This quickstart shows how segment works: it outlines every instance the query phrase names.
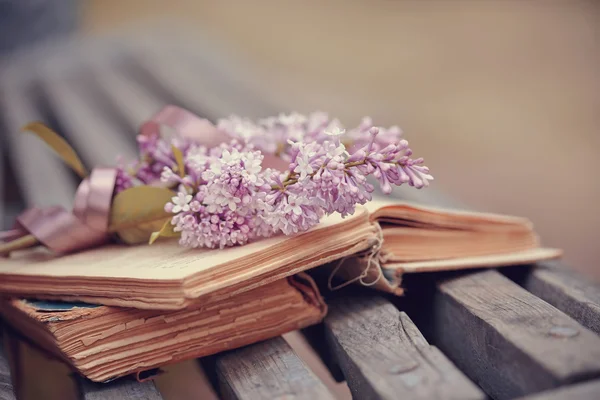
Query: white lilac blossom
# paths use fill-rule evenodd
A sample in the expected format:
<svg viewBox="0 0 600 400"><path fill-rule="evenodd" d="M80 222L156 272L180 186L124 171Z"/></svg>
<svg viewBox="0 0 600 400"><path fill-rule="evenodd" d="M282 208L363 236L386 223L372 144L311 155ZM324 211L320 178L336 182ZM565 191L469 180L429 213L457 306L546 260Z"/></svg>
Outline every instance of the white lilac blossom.
<svg viewBox="0 0 600 400"><path fill-rule="evenodd" d="M137 183L159 182L176 190L177 194L165 207L166 211L174 214L171 221L175 232L181 232L180 244L189 247L221 248L245 244L260 237L268 237L281 233L289 235L305 231L318 224L323 216L336 213L346 216L353 213L357 204L364 204L370 200L374 188L366 178L373 175L384 193L391 193L392 187L406 184L418 188L426 187L433 178L421 158L411 159L412 152L399 127L383 128L373 126L371 118L364 118L358 127L346 131L338 120L329 118L325 113L313 113L307 116L294 113L262 119L257 122L233 116L219 121L216 127L234 140L211 149L189 141L157 138L141 138L139 142L142 158L136 163L119 170L117 191ZM289 164L287 170L279 171L263 168L262 163L265 154L276 154ZM184 172L179 172L171 145L180 149L184 157Z"/></svg>

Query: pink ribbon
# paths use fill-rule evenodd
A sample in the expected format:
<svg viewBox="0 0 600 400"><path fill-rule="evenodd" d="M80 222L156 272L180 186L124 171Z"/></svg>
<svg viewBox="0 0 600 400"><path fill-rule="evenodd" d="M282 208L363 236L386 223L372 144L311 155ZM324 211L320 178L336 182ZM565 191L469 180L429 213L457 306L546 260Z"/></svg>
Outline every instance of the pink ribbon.
<svg viewBox="0 0 600 400"><path fill-rule="evenodd" d="M217 146L224 142L232 139L206 119L201 118L187 110L173 105L168 105L158 112L148 121L141 125L140 134L146 136L160 135L160 126L164 125L176 131L180 137L187 138L207 147L208 148ZM263 167L284 170L288 168L289 164L274 154L264 154Z"/></svg>
<svg viewBox="0 0 600 400"><path fill-rule="evenodd" d="M30 208L17 217L14 228L3 235L2 240L13 240L28 234L35 236L37 240L51 250L58 253L67 253L105 243L108 237L109 214L117 173L115 168L95 168L89 177L84 179L79 186L75 197L74 210L70 212L59 206L54 206L41 209L36 207Z"/></svg>
<svg viewBox="0 0 600 400"><path fill-rule="evenodd" d="M190 139L207 147L213 147L218 145L223 142L223 134L209 121L199 117L185 109L172 105L168 105L155 114L149 121L143 123L140 129L140 134L148 137L160 135L160 129L161 125L169 127L176 131L180 137Z"/></svg>
<svg viewBox="0 0 600 400"><path fill-rule="evenodd" d="M12 230L0 232L0 241L11 241L30 234L49 249L58 253L68 253L103 244L110 238L108 231L111 206L117 172L115 168L95 168L90 175L82 181L77 190L72 213L59 206L48 207L42 209L34 207L27 210L18 216L15 225ZM190 139L209 148L216 146L229 139L209 121L201 118L182 108L170 105L165 107L140 127L140 134L146 136L160 135L160 126L164 125L174 129L179 136ZM265 154L263 166L284 170L289 166L276 155Z"/></svg>

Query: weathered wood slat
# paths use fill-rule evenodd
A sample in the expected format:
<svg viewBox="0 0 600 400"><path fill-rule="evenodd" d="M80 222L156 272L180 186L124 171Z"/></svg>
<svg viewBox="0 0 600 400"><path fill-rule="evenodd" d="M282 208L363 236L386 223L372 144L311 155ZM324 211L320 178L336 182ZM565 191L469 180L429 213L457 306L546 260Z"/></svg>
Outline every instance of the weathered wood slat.
<svg viewBox="0 0 600 400"><path fill-rule="evenodd" d="M135 56L139 63L138 66L152 81L153 85L159 85L161 90L171 93L175 93L180 102L178 105L182 105L194 112L198 112L202 111L209 119L217 119L228 108L226 103L217 97L213 99L210 94L213 90L210 89L206 79L203 79L202 72L198 71L194 73L189 66L182 65L182 63L173 64L168 60L173 56L172 51L168 53L162 50L160 54L145 49L140 49L136 52Z"/></svg>
<svg viewBox="0 0 600 400"><path fill-rule="evenodd" d="M105 96L117 113L119 113L127 123L132 133L136 133L140 125L156 112L162 108L165 104L164 100L159 99L144 86L126 76L123 72L130 60L124 59L113 60L111 63L94 59L87 62L86 67L92 72L93 78L93 82Z"/></svg>
<svg viewBox="0 0 600 400"><path fill-rule="evenodd" d="M540 263L529 269L520 269L524 273L516 277L516 281L529 291L567 314L589 329L600 335L600 285L581 276L557 262Z"/></svg>
<svg viewBox="0 0 600 400"><path fill-rule="evenodd" d="M8 362L4 354L4 349L0 340L0 400L12 400L16 399L13 389L13 385L11 380L10 369ZM2 328L0 325L0 331Z"/></svg>
<svg viewBox="0 0 600 400"><path fill-rule="evenodd" d="M237 58L234 53L228 53L208 42L204 43L203 51L190 51L191 48L197 48L195 41L190 41L178 48L176 57L180 60L182 64L191 66L192 70L201 69L205 77L210 77L211 96L218 95L229 108L222 111L218 117L223 117L233 113L251 118L263 117L290 110L282 109L281 98L288 97L283 93L280 98L258 95L264 88L264 84L257 77L256 71L242 59ZM173 46L164 46L168 48Z"/></svg>
<svg viewBox="0 0 600 400"><path fill-rule="evenodd" d="M600 381L596 380L594 381L568 386L554 390L548 391L525 397L520 398L517 400L596 400L600 398Z"/></svg>
<svg viewBox="0 0 600 400"><path fill-rule="evenodd" d="M2 126L2 115L0 112L0 187L2 191L0 194L0 230L5 229L6 207L7 209L6 198L6 194L4 193L5 187L5 163L4 161L6 156L4 149L4 144L6 133L1 130L6 128Z"/></svg>
<svg viewBox="0 0 600 400"><path fill-rule="evenodd" d="M132 380L123 379L105 384L95 383L84 379L78 378L81 394L83 400L120 400L124 399L139 400L160 400L163 398L160 393L156 388L153 382L149 381L143 382L139 382Z"/></svg>
<svg viewBox="0 0 600 400"><path fill-rule="evenodd" d="M269 103L263 98L255 96L255 92L248 90L240 79L241 73L237 73L230 67L236 63L229 60L223 59L209 46L205 47L205 53L211 55L203 57L187 53L184 46L161 46L158 52L156 48L156 44L142 43L135 51L135 56L139 63L139 67L145 71L157 84L180 100L182 105L196 112L202 112L203 116L212 120L232 114L236 114L251 118L265 116L281 110ZM179 59L178 63L171 62L172 59ZM195 54L202 54L202 51L196 51Z"/></svg>
<svg viewBox="0 0 600 400"><path fill-rule="evenodd" d="M57 117L65 131L64 134L68 140L76 149L86 165L91 168L99 166L114 166L118 157L122 156L126 160L135 159L137 153L134 138L134 131L118 122L117 116L111 113L99 99L98 95L87 81L89 77L89 71L71 67L68 71L60 66L50 65L56 69L50 69L41 75L41 82L51 110Z"/></svg>
<svg viewBox="0 0 600 400"><path fill-rule="evenodd" d="M72 204L76 188L75 183L64 165L40 139L31 134L20 132L22 126L30 122L44 118L37 109L30 94L31 87L12 75L3 77L6 80L0 81L2 88L0 92L0 111L5 128L5 137L9 146L8 156L18 184L25 200L29 206L42 206L59 205L70 208ZM48 190L49 186L54 190Z"/></svg>
<svg viewBox="0 0 600 400"><path fill-rule="evenodd" d="M438 281L434 297L430 333L436 345L489 394L496 399L513 398L600 376L600 338L565 314L527 291L494 270L480 271Z"/></svg>
<svg viewBox="0 0 600 400"><path fill-rule="evenodd" d="M330 305L330 310L324 322L328 342L332 349L355 399L482 399L486 397L484 393L462 373L436 348L428 344L417 328L406 314L397 310L390 302L376 295L363 295L333 299Z"/></svg>
<svg viewBox="0 0 600 400"><path fill-rule="evenodd" d="M333 399L332 395L325 386L305 365L283 338L279 337L219 355L215 356L217 378L222 397L226 399L249 400L285 398L290 399L305 399L309 400L322 399Z"/></svg>

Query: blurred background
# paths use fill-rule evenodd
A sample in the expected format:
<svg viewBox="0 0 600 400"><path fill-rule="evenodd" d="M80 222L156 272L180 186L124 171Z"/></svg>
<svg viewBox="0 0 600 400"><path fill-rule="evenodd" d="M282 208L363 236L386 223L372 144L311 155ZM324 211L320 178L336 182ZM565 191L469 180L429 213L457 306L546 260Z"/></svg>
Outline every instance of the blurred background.
<svg viewBox="0 0 600 400"><path fill-rule="evenodd" d="M41 143L17 131L22 124L40 118L62 132L89 165L110 164L117 153L133 157L136 126L166 103L177 103L213 120L231 113L255 117L290 111L326 110L351 127L368 114L380 125L400 124L417 155L424 157L436 179L430 191L453 199L463 207L526 216L533 221L545 245L564 248L567 265L600 280L598 239L600 192L600 134L600 2L591 0L385 1L212 1L88 0L22 1L0 0L0 151L2 155L2 220L6 229L26 205L70 204L77 182Z"/></svg>

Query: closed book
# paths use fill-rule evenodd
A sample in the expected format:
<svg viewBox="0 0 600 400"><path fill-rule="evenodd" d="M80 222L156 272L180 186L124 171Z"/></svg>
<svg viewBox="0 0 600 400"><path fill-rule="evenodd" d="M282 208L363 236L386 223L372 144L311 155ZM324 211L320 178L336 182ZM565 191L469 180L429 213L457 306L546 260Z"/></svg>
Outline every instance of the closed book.
<svg viewBox="0 0 600 400"><path fill-rule="evenodd" d="M303 273L295 276L278 280L229 298L198 302L183 310L159 311L75 303L18 299L5 300L0 303L0 311L4 319L36 345L69 365L76 371L94 381L102 382L126 375L135 374L141 379L146 375L152 375L157 368L193 358L201 357L236 348L273 337L317 323L322 320L326 312L326 307L312 279Z"/></svg>

